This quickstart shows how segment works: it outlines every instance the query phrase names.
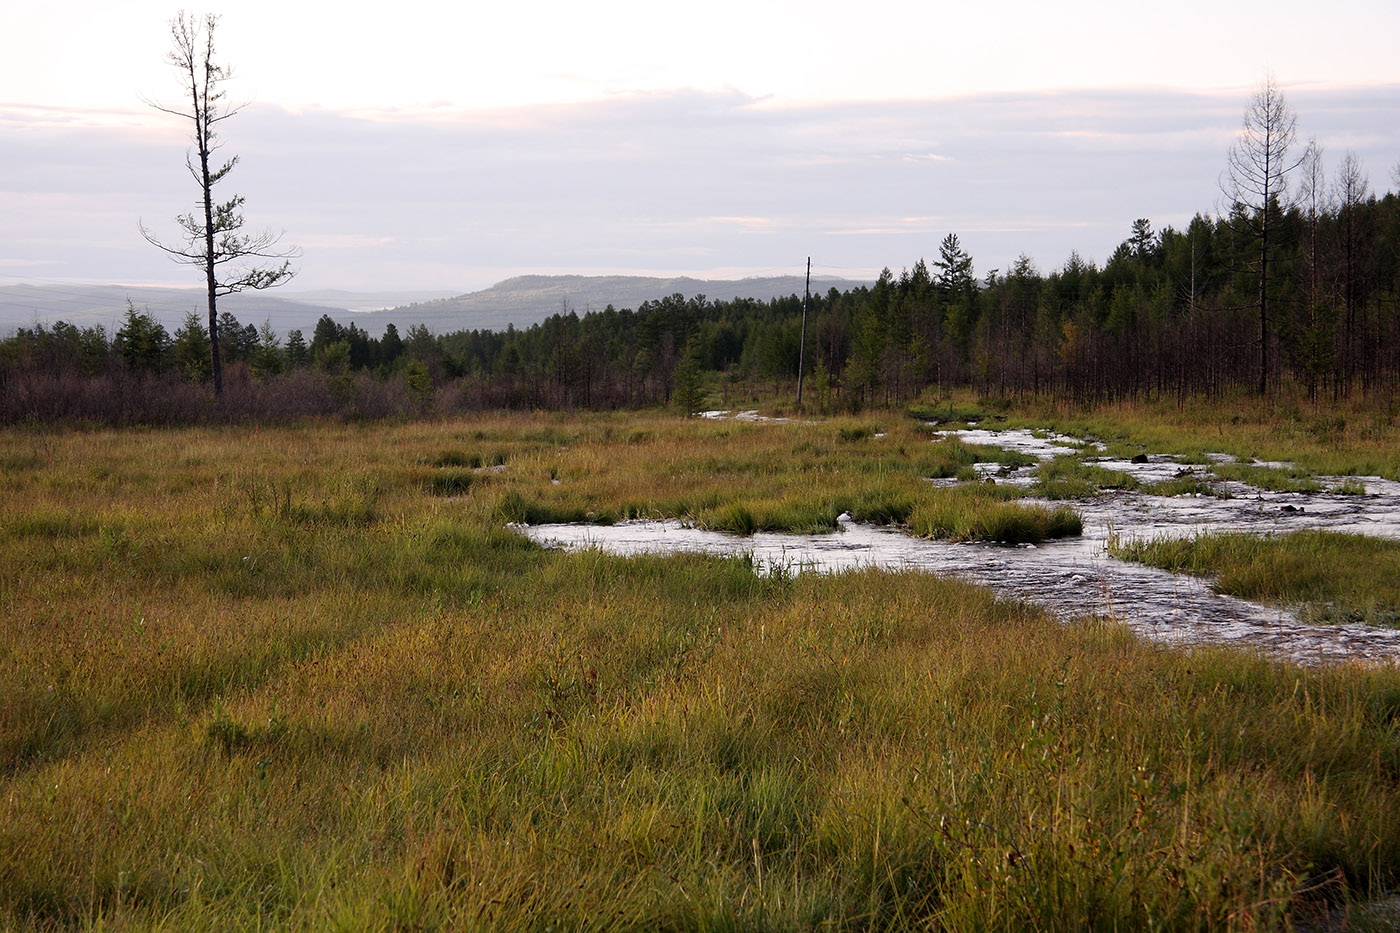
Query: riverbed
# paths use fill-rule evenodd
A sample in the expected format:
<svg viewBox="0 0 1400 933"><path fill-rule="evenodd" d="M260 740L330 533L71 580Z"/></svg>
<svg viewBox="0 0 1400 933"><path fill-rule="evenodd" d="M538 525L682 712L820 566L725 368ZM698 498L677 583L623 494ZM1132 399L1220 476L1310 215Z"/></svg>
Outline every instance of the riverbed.
<svg viewBox="0 0 1400 933"><path fill-rule="evenodd" d="M870 568L957 575L1006 596L1039 603L1067 620L1099 615L1116 619L1148 638L1166 643L1243 645L1304 664L1356 660L1384 663L1400 662L1400 631L1360 625L1305 625L1292 612L1212 592L1209 581L1119 560L1107 553L1108 540L1193 535L1209 530L1269 534L1310 527L1400 539L1400 483L1379 477L1317 477L1318 492L1275 492L1232 481L1212 480L1223 497L1207 495L1162 496L1118 489L1072 503L1085 520L1082 537L1014 547L985 543L952 543L913 537L898 530L851 522L844 516L835 533L810 535L766 533L742 536L687 527L678 521L632 521L609 525L517 525L519 531L545 546L575 548L592 547L622 555L685 552L749 556L760 572L834 572ZM1161 454L1137 462L1100 457L1083 440L1021 431L964 430L943 432L969 442L1016 450L1041 460L1078 450L1097 466L1130 474L1144 484L1193 475L1209 480L1210 464L1187 464ZM997 464L978 464L985 480L1030 486L1034 466L1005 471ZM1210 455L1211 462L1226 462L1226 455Z"/></svg>

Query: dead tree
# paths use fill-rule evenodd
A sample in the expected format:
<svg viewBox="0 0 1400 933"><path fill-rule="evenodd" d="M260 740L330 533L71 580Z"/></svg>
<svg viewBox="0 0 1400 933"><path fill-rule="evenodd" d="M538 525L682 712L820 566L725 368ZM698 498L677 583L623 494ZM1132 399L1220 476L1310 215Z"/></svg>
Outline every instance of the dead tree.
<svg viewBox="0 0 1400 933"><path fill-rule="evenodd" d="M1289 152L1295 137L1296 116L1287 104L1284 94L1270 75L1254 96L1245 112L1241 133L1228 151L1226 172L1221 180L1221 188L1233 205L1234 211L1258 244L1257 286L1259 323L1259 395L1267 394L1269 373L1269 346L1268 272L1272 215L1276 213L1285 190L1285 175L1302 162L1301 157L1289 162Z"/></svg>
<svg viewBox="0 0 1400 933"><path fill-rule="evenodd" d="M183 12L171 20L172 47L166 58L188 90L187 106L150 105L158 110L191 121L193 148L186 156L186 167L200 189L201 210L176 216L181 242L173 247L164 243L142 223L139 227L143 236L178 262L202 268L206 282L212 374L216 395L222 395L217 298L249 289L264 289L284 283L296 273L289 261L300 253L294 248L279 248L281 234L244 232L243 197L238 195L216 203L213 190L239 162L236 155L211 168L211 161L220 145L216 127L242 109L228 104L223 84L232 76L231 68L216 61L214 34L219 18L211 13L201 21Z"/></svg>

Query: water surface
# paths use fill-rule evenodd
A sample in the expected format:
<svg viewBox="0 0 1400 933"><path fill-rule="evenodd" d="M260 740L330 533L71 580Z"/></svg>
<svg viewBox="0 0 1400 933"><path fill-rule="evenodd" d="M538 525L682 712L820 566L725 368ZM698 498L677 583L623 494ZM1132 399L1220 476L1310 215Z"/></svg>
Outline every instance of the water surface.
<svg viewBox="0 0 1400 933"><path fill-rule="evenodd" d="M1211 643L1249 646L1299 662L1314 663L1355 659L1393 663L1400 660L1400 631L1357 625L1303 625L1291 612L1212 592L1207 581L1112 558L1107 552L1109 537L1189 536L1209 530L1267 534L1314 527L1400 539L1400 483L1378 477L1357 477L1367 494L1272 492L1233 482L1212 481L1232 497L1190 496L1166 497L1119 490L1072 503L1084 518L1084 536L1017 548L985 543L953 543L915 538L898 530L842 521L836 533L812 535L765 533L741 536L690 528L677 521L629 521L610 526L552 525L518 526L518 530L545 546L593 547L621 555L685 552L749 556L761 572L835 572L870 567L957 575L1004 595L1039 603L1066 619L1092 615L1113 617L1153 640L1183 644ZM1042 460L1084 448L1084 442L1062 436L1038 436L1026 431L957 431L964 441L1018 450ZM1209 480L1209 466L1184 464L1164 455L1153 455L1144 463L1091 457L1088 462L1130 474L1146 484L1190 474ZM1034 466L991 477L996 481L1029 486ZM1324 490L1339 487L1342 478L1321 477ZM986 474L1002 471L999 464L979 464ZM1231 459L1215 454L1214 463Z"/></svg>

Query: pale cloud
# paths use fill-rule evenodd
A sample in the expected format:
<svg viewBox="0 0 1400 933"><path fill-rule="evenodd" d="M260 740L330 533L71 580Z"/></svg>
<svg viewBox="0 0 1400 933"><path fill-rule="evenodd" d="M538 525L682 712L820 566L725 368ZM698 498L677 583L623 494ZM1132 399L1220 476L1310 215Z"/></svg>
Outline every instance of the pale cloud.
<svg viewBox="0 0 1400 933"><path fill-rule="evenodd" d="M22 259L12 258L0 258L0 268L30 269L56 266L60 264L59 260Z"/></svg>
<svg viewBox="0 0 1400 933"><path fill-rule="evenodd" d="M443 5L429 0L399 0L391 8L364 0L344 0L330 16L323 4L242 0L223 16L218 47L235 68L233 97L298 111L330 109L386 119L453 119L464 110L574 104L693 88L710 95L738 87L759 106L783 108L898 99L907 102L977 97L998 106L989 96L1107 88L1154 94L1156 89L1227 89L1224 96L1238 99L1270 66L1289 86L1326 89L1400 81L1394 50L1400 11L1394 0L1336 0L1322 13L1314 0L1273 0L1269 4L1182 0L1170 5L1107 4L1097 0L1010 0L987 6L884 0L812 0L806 3L713 0L702 7L628 0ZM173 5L166 0L71 0L61 4L16 1L0 5L0 35L10 39L0 60L0 101L111 113L134 110L141 96L178 100L183 91L164 60Z"/></svg>
<svg viewBox="0 0 1400 933"><path fill-rule="evenodd" d="M931 230L912 230L907 227L886 226L888 227L864 227L830 228L822 231L823 236L849 236L853 237L876 236L883 237L913 233L931 233Z"/></svg>
<svg viewBox="0 0 1400 933"><path fill-rule="evenodd" d="M224 126L227 151L242 158L225 187L246 196L249 225L281 232L303 251L299 287L469 289L524 271L705 274L721 269L768 273L797 267L811 254L816 270L859 274L934 256L943 235L957 232L979 268L1006 267L1023 251L1053 269L1073 250L1102 261L1127 234L1135 217L1179 225L1216 204L1218 174L1249 95L1155 90L983 95L949 100L845 102L787 107L731 89L617 96L584 104L470 110L445 106L429 117L385 109L367 114L253 105ZM174 229L170 217L190 209L196 192L182 165L188 144L176 119L153 129L0 106L0 254L8 258L0 281L27 275L179 282L185 271L167 262L136 235L138 217L161 234ZM1302 137L1315 132L1331 153L1357 149L1377 187L1400 152L1400 85L1367 88L1302 88L1290 93Z"/></svg>
<svg viewBox="0 0 1400 933"><path fill-rule="evenodd" d="M373 236L350 234L314 234L299 236L297 245L304 249L320 250L357 249L388 246L394 242L394 237Z"/></svg>
<svg viewBox="0 0 1400 933"><path fill-rule="evenodd" d="M767 217L749 217L717 216L701 219L702 223L712 224L724 227L735 227L754 232L772 233L784 225L781 221Z"/></svg>

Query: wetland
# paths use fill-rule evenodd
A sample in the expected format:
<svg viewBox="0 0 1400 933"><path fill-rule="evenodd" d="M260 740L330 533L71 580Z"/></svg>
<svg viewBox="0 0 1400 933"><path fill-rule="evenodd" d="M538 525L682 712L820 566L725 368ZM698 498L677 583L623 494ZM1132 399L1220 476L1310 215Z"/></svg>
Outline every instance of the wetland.
<svg viewBox="0 0 1400 933"><path fill-rule="evenodd" d="M1400 883L1400 671L1341 640L1301 651L1247 638L1166 637L1127 618L1133 574L1175 581L1166 614L1240 589L1267 631L1391 632L1382 626L1312 625L1261 606L1257 580L1182 575L1104 554L1134 507L1187 550L1143 556L1177 569L1241 567L1303 555L1321 581L1286 601L1368 620L1394 612L1388 537L1350 534L1374 519L1395 476L1395 431L1357 414L1343 436L1320 438L1264 409L1222 426L1214 410L1140 409L1078 415L1031 410L996 426L1100 441L1025 484L1042 459L897 412L825 422L687 419L668 414L501 414L443 421L109 430L5 428L0 451L0 852L0 926L19 928L899 928L1274 928L1361 918ZM623 555L540 546L506 525L567 525L583 538L652 527L679 538L725 542L724 552ZM1038 574L1049 596L967 574L1002 562L1009 582ZM1285 550L1272 556L1195 525L1238 527ZM1144 492L1163 479L1201 484L1190 499ZM794 534L831 553L818 557L783 544ZM868 555L886 546L903 557L880 567ZM805 572L820 558L843 573Z"/></svg>
<svg viewBox="0 0 1400 933"><path fill-rule="evenodd" d="M1308 625L1288 606L1269 606L1214 591L1209 581L1120 559L1154 541L1221 534L1282 535L1306 528L1400 540L1400 482L1377 476L1308 476L1289 463L1240 462L1230 454L1209 451L1194 464L1161 452L1122 458L1106 456L1099 442L1041 431L964 428L934 431L933 445L947 440L1010 453L1029 462L976 460L971 477L929 477L931 483L946 487L975 483L1013 486L1034 495L1061 494L1062 476L1071 471L1098 476L1101 483L1086 482L1073 504L1082 519L1082 535L1008 546L993 542L932 540L854 521L843 512L833 533L804 534L758 533L745 536L693 527L677 520L635 520L612 525L552 524L518 526L521 532L544 545L599 548L622 555L687 551L748 557L761 572L841 572L865 567L956 575L1011 597L1032 600L1068 620L1092 614L1112 618L1155 640L1176 643L1239 643L1303 662L1359 659L1392 663L1400 658L1400 631L1366 624ZM755 422L752 412L737 416Z"/></svg>

